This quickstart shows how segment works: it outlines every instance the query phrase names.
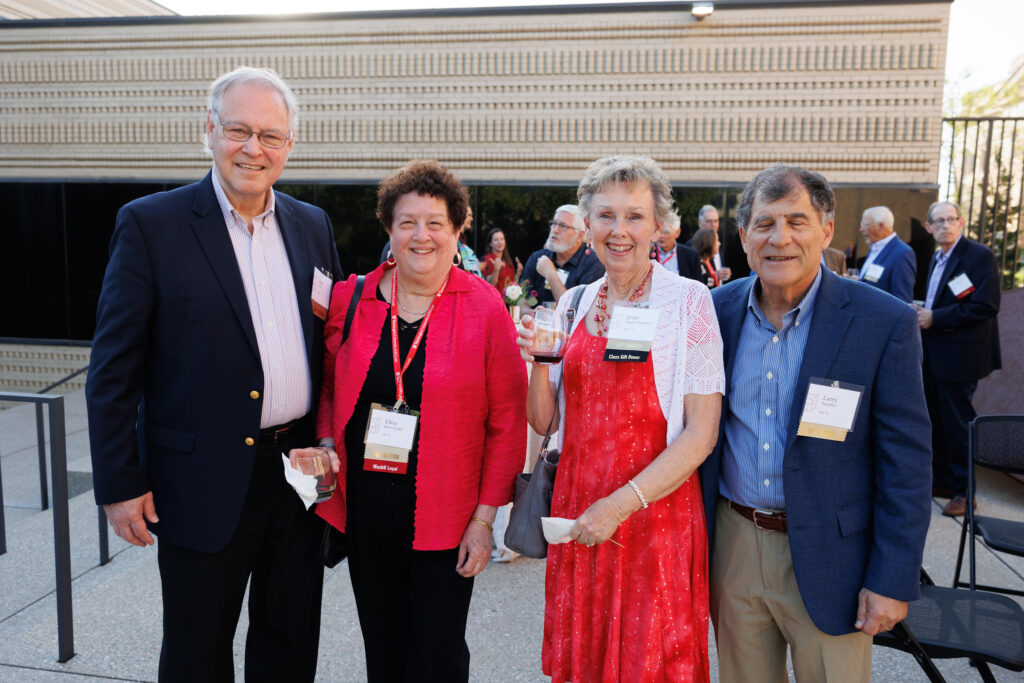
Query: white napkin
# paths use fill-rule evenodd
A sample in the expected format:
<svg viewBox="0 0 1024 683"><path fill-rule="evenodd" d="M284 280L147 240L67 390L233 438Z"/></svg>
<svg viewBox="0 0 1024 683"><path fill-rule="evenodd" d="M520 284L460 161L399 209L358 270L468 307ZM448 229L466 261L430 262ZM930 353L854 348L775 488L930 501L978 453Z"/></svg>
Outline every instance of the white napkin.
<svg viewBox="0 0 1024 683"><path fill-rule="evenodd" d="M307 509L316 501L317 497L316 484L317 486L317 478L312 475L306 475L291 466L289 459L283 452L282 455L285 479L297 493Z"/></svg>
<svg viewBox="0 0 1024 683"><path fill-rule="evenodd" d="M541 520L544 535L549 544L559 544L569 542L572 540L569 535L570 530L574 524L576 520L552 517L542 517Z"/></svg>

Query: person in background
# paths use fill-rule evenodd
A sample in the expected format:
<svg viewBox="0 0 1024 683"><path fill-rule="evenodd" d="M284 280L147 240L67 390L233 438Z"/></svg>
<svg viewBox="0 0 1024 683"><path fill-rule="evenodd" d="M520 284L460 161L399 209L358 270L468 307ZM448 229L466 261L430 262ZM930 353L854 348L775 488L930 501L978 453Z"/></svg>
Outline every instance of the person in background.
<svg viewBox="0 0 1024 683"><path fill-rule="evenodd" d="M703 205L698 213L698 229L707 229L719 234L720 222L718 210L713 205ZM720 253L716 253L713 260L713 264L720 283L728 281L731 277L731 269L723 265ZM691 237L690 245L693 246Z"/></svg>
<svg viewBox="0 0 1024 683"><path fill-rule="evenodd" d="M714 259L718 254L720 245L717 232L703 227L694 234L692 242L700 257L701 273L702 281L707 285L709 289L713 289L721 284L718 271L714 266Z"/></svg>
<svg viewBox="0 0 1024 683"><path fill-rule="evenodd" d="M932 427L932 495L951 499L942 510L944 515L954 517L965 515L969 463L968 426L976 415L972 402L977 382L1002 366L997 319L1000 306L1000 271L992 251L984 245L963 236L964 221L959 206L951 202L936 202L929 207L925 226L939 247L930 264L926 301L916 309L924 351L924 385Z"/></svg>
<svg viewBox="0 0 1024 683"><path fill-rule="evenodd" d="M117 535L135 546L152 545L155 532L163 606L163 637L159 666L159 681L231 681L235 671L232 646L247 586L249 607L244 667L247 681L313 681L317 662L323 570L317 554L324 527L285 481L280 453L314 443L313 415L320 388L323 329L332 279L341 276L332 225L324 211L273 190L294 143L298 112L295 96L275 72L241 66L210 84L203 145L212 156L212 169L200 182L138 199L119 210L99 304L86 394L95 495Z"/></svg>
<svg viewBox="0 0 1024 683"><path fill-rule="evenodd" d="M510 502L515 475L522 470L526 439L525 416L526 372L516 346L516 331L503 301L491 285L452 265L457 258L457 237L467 213L468 193L455 176L435 161L413 161L379 184L377 215L389 237L392 258L367 275L345 343L341 339L356 277L336 285L325 331L324 379L317 425L321 448L328 448L339 476L334 496L317 506L318 515L346 534L349 570L365 647L369 682L418 680L467 681L470 654L464 637L474 578L486 567L491 553L491 530L497 507Z"/></svg>
<svg viewBox="0 0 1024 683"><path fill-rule="evenodd" d="M584 244L584 226L576 205L564 205L557 208L550 224L549 236L543 248L530 255L523 269L523 281L529 285L526 294L535 296L539 305L551 302L557 302L567 289L580 284L587 284L596 280L604 274L604 268L594 254Z"/></svg>
<svg viewBox="0 0 1024 683"><path fill-rule="evenodd" d="M696 250L682 243L677 241L681 231L681 219L676 211L671 211L666 220L657 234L652 250L651 259L656 260L671 272L676 273L683 277L703 282L702 271L700 263L700 257Z"/></svg>
<svg viewBox="0 0 1024 683"><path fill-rule="evenodd" d="M736 211L741 240L754 276L729 283L711 292L723 337L729 385L718 444L700 471L711 541L711 604L722 683L787 682L787 645L797 681L870 681L872 637L904 619L910 602L920 597L920 568L930 516L929 484L930 436L920 369L921 346L913 310L887 294L837 276L821 266L822 252L834 236L835 194L824 176L778 163L759 173L745 188Z"/></svg>
<svg viewBox="0 0 1024 683"><path fill-rule="evenodd" d="M709 291L699 282L677 276L648 259L650 244L668 216L672 200L669 182L654 160L638 156L611 156L592 163L578 188L579 204L593 250L605 267L607 276L585 286L563 360L558 365L534 364L526 409L531 426L541 432L553 418L562 448L551 506L552 516L576 520L569 533L572 542L548 547L542 670L555 681L705 681L709 680L706 536L697 468L714 446L725 383L720 338ZM651 350L643 361L605 360L610 322L633 306L645 307L656 320L651 330ZM525 316L519 333L524 360L533 361L527 350L534 333L531 316ZM557 308L564 313L573 297L562 296Z"/></svg>
<svg viewBox="0 0 1024 683"><path fill-rule="evenodd" d="M883 205L867 209L863 212L859 230L869 245L869 253L859 271L860 280L885 291L908 304L912 302L916 273L916 259L913 249L905 243L893 232L894 217L891 211Z"/></svg>
<svg viewBox="0 0 1024 683"><path fill-rule="evenodd" d="M827 247L823 252L823 260L827 268L832 272L842 276L846 276L847 269L846 264L846 256L841 250L831 247Z"/></svg>
<svg viewBox="0 0 1024 683"><path fill-rule="evenodd" d="M487 241L487 252L480 272L484 278L498 289L498 290L504 296L505 287L518 282L523 270L523 264L516 258L514 262L508 250L504 232L499 228L495 228L488 232Z"/></svg>

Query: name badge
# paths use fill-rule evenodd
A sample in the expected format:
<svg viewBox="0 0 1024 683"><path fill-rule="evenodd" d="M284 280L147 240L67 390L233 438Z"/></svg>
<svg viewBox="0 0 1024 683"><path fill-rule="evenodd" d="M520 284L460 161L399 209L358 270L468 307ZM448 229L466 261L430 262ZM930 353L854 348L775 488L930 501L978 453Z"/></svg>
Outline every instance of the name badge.
<svg viewBox="0 0 1024 683"><path fill-rule="evenodd" d="M798 435L842 442L853 427L863 390L862 386L819 378L811 378L807 396L798 428Z"/></svg>
<svg viewBox="0 0 1024 683"><path fill-rule="evenodd" d="M559 279L563 286L566 284L569 275L569 271L564 269L559 268L555 270ZM550 284L545 280L544 288L550 290Z"/></svg>
<svg viewBox="0 0 1024 683"><path fill-rule="evenodd" d="M311 296L313 313L322 320L326 320L330 299L332 284L332 279L330 274L315 266L313 276L312 292Z"/></svg>
<svg viewBox="0 0 1024 683"><path fill-rule="evenodd" d="M867 268L864 275L864 280L871 282L877 282L881 277L884 271L884 267L877 264L873 264Z"/></svg>
<svg viewBox="0 0 1024 683"><path fill-rule="evenodd" d="M947 285L957 299L961 299L975 291L975 287L969 278L965 273L961 274L951 279Z"/></svg>
<svg viewBox="0 0 1024 683"><path fill-rule="evenodd" d="M412 410L408 413L400 412L378 403L372 403L364 440L364 470L392 474L405 474L408 468L409 454L413 445L418 422L418 412Z"/></svg>
<svg viewBox="0 0 1024 683"><path fill-rule="evenodd" d="M608 340L604 357L605 361L626 362L646 362L653 340L660 311L655 309L634 307L626 302L617 302L613 311L608 330Z"/></svg>

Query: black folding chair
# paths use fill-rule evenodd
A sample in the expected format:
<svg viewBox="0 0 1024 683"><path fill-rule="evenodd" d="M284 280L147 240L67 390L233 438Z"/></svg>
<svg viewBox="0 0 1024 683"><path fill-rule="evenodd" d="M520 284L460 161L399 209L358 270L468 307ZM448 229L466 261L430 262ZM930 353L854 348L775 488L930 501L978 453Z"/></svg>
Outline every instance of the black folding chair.
<svg viewBox="0 0 1024 683"><path fill-rule="evenodd" d="M968 658L986 683L996 683L989 663L1017 672L1024 671L1024 609L1014 600L1006 596L966 589L936 586L922 568L922 598L910 604L907 618L890 631L875 635L874 644L912 653L932 683L943 683L945 679L935 666L933 659Z"/></svg>
<svg viewBox="0 0 1024 683"><path fill-rule="evenodd" d="M975 514L975 467L978 466L1009 473L1024 473L1024 415L989 415L976 417L969 425L969 450L971 465L968 470L967 510L961 533L953 586L1024 596L1024 590L980 584L976 584L976 573L975 546L976 536L980 535L986 545L996 551L1024 557L1024 522ZM961 581L961 574L965 543L970 534L969 559L969 581Z"/></svg>

